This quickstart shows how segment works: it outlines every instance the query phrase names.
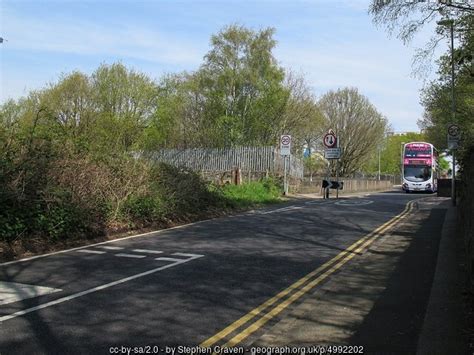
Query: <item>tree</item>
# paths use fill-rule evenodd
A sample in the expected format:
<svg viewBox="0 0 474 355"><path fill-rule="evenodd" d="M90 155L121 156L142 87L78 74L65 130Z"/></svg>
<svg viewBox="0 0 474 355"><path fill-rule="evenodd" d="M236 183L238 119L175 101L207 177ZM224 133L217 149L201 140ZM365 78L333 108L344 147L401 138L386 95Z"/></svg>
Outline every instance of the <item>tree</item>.
<svg viewBox="0 0 474 355"><path fill-rule="evenodd" d="M285 86L289 91L290 95L287 101L283 115L279 134L291 134L293 143L294 151L298 154L302 153L303 148L307 148L312 152L320 148L322 138L324 131L325 121L316 99L311 93L302 76L295 75L295 74L287 70L285 81Z"/></svg>
<svg viewBox="0 0 474 355"><path fill-rule="evenodd" d="M382 174L387 174L396 175L400 174L402 147L403 143L416 142L423 142L427 140L425 134L413 132L409 132L401 134L395 134L388 132L383 142L380 146L380 169ZM370 173L374 173L378 171L378 151L374 151L370 159L365 166L365 170Z"/></svg>
<svg viewBox="0 0 474 355"><path fill-rule="evenodd" d="M282 114L289 94L287 89L283 86L284 72L277 64L272 52L276 43L273 37L274 29L269 28L256 32L238 25L232 25L225 28L211 38L212 48L205 57L205 61L199 70L200 90L205 98L205 120L214 144L220 146L230 146L246 144L275 144L281 123Z"/></svg>
<svg viewBox="0 0 474 355"><path fill-rule="evenodd" d="M314 153L307 157L305 157L303 161L304 165L305 172L309 172L310 176L310 181L312 181L313 175L316 173L322 173L327 163L323 156L322 156L318 153Z"/></svg>
<svg viewBox="0 0 474 355"><path fill-rule="evenodd" d="M421 127L425 129L430 140L439 147L443 149L447 147L446 137L447 127L450 124L455 123L461 126L464 136L464 145L472 141L474 136L474 124L472 120L474 113L474 68L472 58L474 51L474 32L471 30L463 34L455 51L455 117L453 122L451 107L452 100L451 83L451 58L449 54L442 56L439 61L439 76L437 80L433 81L423 89L421 102L425 108L425 112L423 117L418 123ZM462 22L466 29L474 29L474 15L463 17Z"/></svg>
<svg viewBox="0 0 474 355"><path fill-rule="evenodd" d="M390 1L372 0L369 8L369 12L373 17L374 24L384 27L390 34L394 34L406 44L412 40L416 33L420 31L427 23L443 18L459 19L469 15L474 11L474 7L471 2L461 1L408 1L394 0ZM419 48L413 60L414 68L414 74L422 76L427 73L430 67L430 62L435 49L444 37L444 29L442 25L438 25L437 29L424 48Z"/></svg>
<svg viewBox="0 0 474 355"><path fill-rule="evenodd" d="M95 136L94 140L98 150L119 151L128 151L137 147L142 138L143 131L148 127L157 108L158 86L146 75L127 68L119 62L111 65L101 65L90 77L93 94L93 102L95 110L100 117L94 130Z"/></svg>
<svg viewBox="0 0 474 355"><path fill-rule="evenodd" d="M342 149L343 153L339 162L339 171L341 175L348 176L362 169L362 167L369 159L371 155L382 142L388 127L387 119L379 113L373 105L362 95L354 88L345 88L326 93L319 101L319 105L326 121L326 127L334 130L339 140L339 144Z"/></svg>

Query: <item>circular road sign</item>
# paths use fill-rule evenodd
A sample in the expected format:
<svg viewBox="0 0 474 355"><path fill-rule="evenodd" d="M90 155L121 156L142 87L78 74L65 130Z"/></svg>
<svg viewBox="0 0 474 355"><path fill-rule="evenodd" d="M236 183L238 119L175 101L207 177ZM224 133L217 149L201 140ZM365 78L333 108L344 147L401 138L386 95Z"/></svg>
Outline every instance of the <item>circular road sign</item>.
<svg viewBox="0 0 474 355"><path fill-rule="evenodd" d="M460 135L460 127L458 125L454 124L453 124L448 127L448 134L453 137L456 137Z"/></svg>
<svg viewBox="0 0 474 355"><path fill-rule="evenodd" d="M334 133L328 133L324 135L323 141L324 145L328 148L332 148L336 146L336 141L337 143L336 137Z"/></svg>
<svg viewBox="0 0 474 355"><path fill-rule="evenodd" d="M281 144L285 146L290 145L291 141L291 136L287 135L282 135L281 138Z"/></svg>

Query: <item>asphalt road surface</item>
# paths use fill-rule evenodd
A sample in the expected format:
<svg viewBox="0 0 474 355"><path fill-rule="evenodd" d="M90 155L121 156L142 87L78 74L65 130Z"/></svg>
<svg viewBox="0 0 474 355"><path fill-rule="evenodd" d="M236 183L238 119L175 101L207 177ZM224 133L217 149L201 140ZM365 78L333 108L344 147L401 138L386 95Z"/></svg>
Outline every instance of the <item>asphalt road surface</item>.
<svg viewBox="0 0 474 355"><path fill-rule="evenodd" d="M58 253L0 265L0 354L55 354L164 353L173 350L190 353L194 348L176 348L180 346L241 346L246 349L260 343L268 346L287 341L278 332L288 333L292 328L283 326L284 321L299 308L311 306L310 312L326 301L314 299L315 292L332 283L338 284L338 295L344 294L345 284L337 281L346 271L359 272L356 267L372 246L390 242L390 236L398 232L403 237L404 246L385 255L399 254L380 282L384 283L372 297L373 302L344 332L346 338L337 337L335 332L306 334L305 344L338 343L363 346L366 353L385 349L387 337L405 351L414 352L430 290L444 215L443 200L430 195L417 195L391 192L334 200L300 200L234 216L205 221L177 228L74 249ZM340 298L339 307L350 308L350 298ZM331 315L326 312L325 317L331 323Z"/></svg>

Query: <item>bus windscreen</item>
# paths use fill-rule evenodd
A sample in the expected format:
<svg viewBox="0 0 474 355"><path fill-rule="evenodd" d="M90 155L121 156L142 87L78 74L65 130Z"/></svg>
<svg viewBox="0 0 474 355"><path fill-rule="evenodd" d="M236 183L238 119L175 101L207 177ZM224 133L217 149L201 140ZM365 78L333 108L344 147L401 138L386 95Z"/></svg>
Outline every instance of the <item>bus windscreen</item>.
<svg viewBox="0 0 474 355"><path fill-rule="evenodd" d="M409 181L414 182L423 182L429 180L431 177L432 172L432 168L429 166L409 165L405 165L404 168L404 178Z"/></svg>

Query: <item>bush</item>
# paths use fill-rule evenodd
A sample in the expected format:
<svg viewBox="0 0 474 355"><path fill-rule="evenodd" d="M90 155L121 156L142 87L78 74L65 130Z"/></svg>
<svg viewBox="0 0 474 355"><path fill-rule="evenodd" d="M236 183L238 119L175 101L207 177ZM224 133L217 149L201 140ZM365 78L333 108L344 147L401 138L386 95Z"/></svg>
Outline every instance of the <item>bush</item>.
<svg viewBox="0 0 474 355"><path fill-rule="evenodd" d="M225 207L225 202L220 190L216 188L208 182L204 181L200 175L188 169L175 167L170 165L161 163L154 168L151 175L152 177L151 191L162 196L162 211L165 217L179 220L193 216L203 216L209 211L221 207Z"/></svg>

